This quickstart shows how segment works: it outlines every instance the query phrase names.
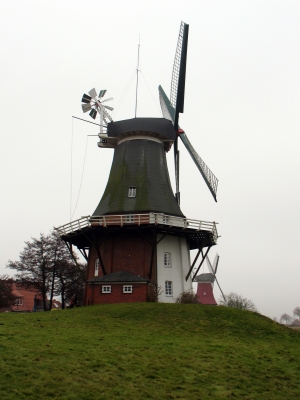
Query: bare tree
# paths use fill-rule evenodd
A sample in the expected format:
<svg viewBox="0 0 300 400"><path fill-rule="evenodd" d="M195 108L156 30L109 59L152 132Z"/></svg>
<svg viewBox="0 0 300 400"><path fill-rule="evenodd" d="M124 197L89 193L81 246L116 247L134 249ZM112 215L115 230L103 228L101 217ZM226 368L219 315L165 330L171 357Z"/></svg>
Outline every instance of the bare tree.
<svg viewBox="0 0 300 400"><path fill-rule="evenodd" d="M17 297L13 294L12 289L13 282L13 278L12 278L5 274L5 275L0 276L0 307L8 307L13 304L14 304Z"/></svg>
<svg viewBox="0 0 300 400"><path fill-rule="evenodd" d="M52 276L51 271L50 254L49 237L41 233L39 239L32 238L31 241L25 242L25 246L19 257L19 261L11 261L10 259L6 267L17 271L15 278L21 285L27 288L35 288L41 292L43 300L44 311L47 306L46 302L47 296L51 282L51 278Z"/></svg>
<svg viewBox="0 0 300 400"><path fill-rule="evenodd" d="M289 315L285 313L281 315L280 319L280 323L284 323L284 321L286 325L291 324L292 321L292 317Z"/></svg>
<svg viewBox="0 0 300 400"><path fill-rule="evenodd" d="M67 298L71 297L75 292L79 300L83 296L85 276L85 266L77 267L65 244L55 232L52 232L48 235L41 234L38 239L32 238L31 241L25 242L25 246L19 257L19 261L9 261L6 267L18 271L15 277L19 284L27 288L35 288L42 293L44 310L51 310L52 306L52 301L54 296L61 296L63 308ZM50 299L49 304L47 301L47 295Z"/></svg>
<svg viewBox="0 0 300 400"><path fill-rule="evenodd" d="M160 296L163 292L162 288L161 286L153 285L148 285L147 298L147 302L158 302L159 295Z"/></svg>
<svg viewBox="0 0 300 400"><path fill-rule="evenodd" d="M84 278L86 275L87 266L82 264L78 264L81 270L80 273L74 264L68 263L61 260L57 265L56 274L56 286L55 295L60 296L61 298L62 308L64 309L66 305L72 296L72 295L76 294L78 304L82 304L84 299L84 292L85 280Z"/></svg>
<svg viewBox="0 0 300 400"><path fill-rule="evenodd" d="M252 301L239 295L235 293L232 292L227 295L225 295L225 299L223 298L219 299L219 304L230 308L235 308L245 310L258 312L256 307Z"/></svg>
<svg viewBox="0 0 300 400"><path fill-rule="evenodd" d="M87 271L86 264L79 263L77 256L74 254L76 261L76 265L67 247L56 232L51 232L51 242L52 255L53 267L53 275L55 279L51 292L50 301L54 295L61 297L62 308L64 309L67 301L76 293L78 304L83 303L86 272Z"/></svg>
<svg viewBox="0 0 300 400"><path fill-rule="evenodd" d="M299 318L300 318L300 307L296 307L293 312L293 315Z"/></svg>

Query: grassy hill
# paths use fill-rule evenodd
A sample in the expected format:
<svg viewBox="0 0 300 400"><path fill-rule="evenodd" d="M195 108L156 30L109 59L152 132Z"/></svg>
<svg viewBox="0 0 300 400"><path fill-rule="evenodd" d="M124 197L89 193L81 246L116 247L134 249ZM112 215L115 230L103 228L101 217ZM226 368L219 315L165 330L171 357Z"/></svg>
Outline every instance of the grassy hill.
<svg viewBox="0 0 300 400"><path fill-rule="evenodd" d="M58 311L26 314L6 313L0 314L0 399L58 399L62 400L125 399L225 399L230 398L245 399L300 399L300 334L256 313L221 307L175 304L136 303L138 304L104 305Z"/></svg>

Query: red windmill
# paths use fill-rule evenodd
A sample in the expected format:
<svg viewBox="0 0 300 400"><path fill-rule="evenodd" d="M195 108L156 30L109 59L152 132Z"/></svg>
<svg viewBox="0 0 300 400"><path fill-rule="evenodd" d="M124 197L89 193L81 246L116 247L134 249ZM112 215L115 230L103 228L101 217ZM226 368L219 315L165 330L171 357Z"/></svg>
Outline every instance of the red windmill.
<svg viewBox="0 0 300 400"><path fill-rule="evenodd" d="M217 305L213 292L214 282L216 281L219 288L224 299L225 299L223 292L220 286L216 276L217 271L219 263L219 257L217 253L212 266L208 256L206 258L208 268L210 272L197 275L194 280L197 282L197 296L199 303L209 305Z"/></svg>

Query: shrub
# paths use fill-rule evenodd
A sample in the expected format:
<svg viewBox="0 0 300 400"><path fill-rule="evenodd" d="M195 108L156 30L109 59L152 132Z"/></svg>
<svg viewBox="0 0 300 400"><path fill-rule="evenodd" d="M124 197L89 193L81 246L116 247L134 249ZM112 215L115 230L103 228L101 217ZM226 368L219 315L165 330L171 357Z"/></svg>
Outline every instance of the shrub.
<svg viewBox="0 0 300 400"><path fill-rule="evenodd" d="M235 293L232 292L227 295L225 295L225 299L221 298L219 301L219 304L230 308L234 308L257 312L257 311L256 307L252 301L239 295Z"/></svg>
<svg viewBox="0 0 300 400"><path fill-rule="evenodd" d="M198 301L197 296L193 291L192 289L188 290L183 292L176 298L175 303L192 304L198 304Z"/></svg>
<svg viewBox="0 0 300 400"><path fill-rule="evenodd" d="M285 313L281 315L280 319L280 323L284 323L288 325L292 323L292 317L289 315Z"/></svg>
<svg viewBox="0 0 300 400"><path fill-rule="evenodd" d="M161 286L149 285L148 287L147 298L147 302L156 302L158 301L158 297L163 291Z"/></svg>

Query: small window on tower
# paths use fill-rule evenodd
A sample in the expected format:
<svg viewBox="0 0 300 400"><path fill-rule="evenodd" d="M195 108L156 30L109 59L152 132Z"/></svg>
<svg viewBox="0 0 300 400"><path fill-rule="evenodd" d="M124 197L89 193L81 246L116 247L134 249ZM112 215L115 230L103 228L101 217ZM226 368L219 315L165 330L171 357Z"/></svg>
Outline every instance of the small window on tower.
<svg viewBox="0 0 300 400"><path fill-rule="evenodd" d="M170 217L166 215L164 215L163 218L163 224L170 224Z"/></svg>
<svg viewBox="0 0 300 400"><path fill-rule="evenodd" d="M123 293L132 293L132 285L123 285Z"/></svg>
<svg viewBox="0 0 300 400"><path fill-rule="evenodd" d="M136 197L136 187L129 187L128 193L128 197L132 198Z"/></svg>
<svg viewBox="0 0 300 400"><path fill-rule="evenodd" d="M97 277L99 273L99 259L96 259L95 263L94 276Z"/></svg>
<svg viewBox="0 0 300 400"><path fill-rule="evenodd" d="M171 253L167 252L165 252L164 255L164 267L168 268L172 267L171 257Z"/></svg>
<svg viewBox="0 0 300 400"><path fill-rule="evenodd" d="M134 214L126 214L125 221L127 223L133 223L134 221Z"/></svg>
<svg viewBox="0 0 300 400"><path fill-rule="evenodd" d="M109 285L107 286L102 286L102 293L111 293L111 286Z"/></svg>
<svg viewBox="0 0 300 400"><path fill-rule="evenodd" d="M172 283L172 281L165 281L165 295L171 297L169 296L173 296Z"/></svg>

